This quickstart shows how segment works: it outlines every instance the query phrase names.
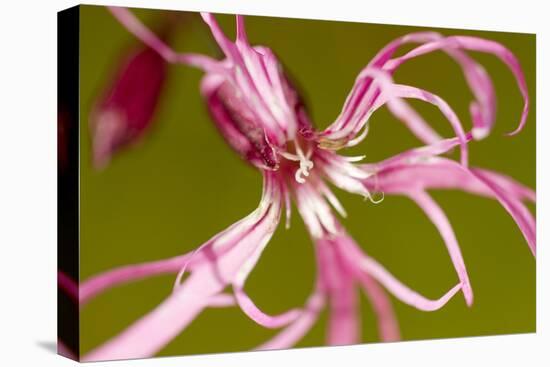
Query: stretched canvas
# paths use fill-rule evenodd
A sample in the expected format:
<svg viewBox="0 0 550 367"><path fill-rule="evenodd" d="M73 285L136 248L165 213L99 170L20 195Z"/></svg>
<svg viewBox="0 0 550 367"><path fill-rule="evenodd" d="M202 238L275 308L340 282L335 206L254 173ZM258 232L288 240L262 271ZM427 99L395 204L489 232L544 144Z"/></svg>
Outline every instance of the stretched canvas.
<svg viewBox="0 0 550 367"><path fill-rule="evenodd" d="M58 353L81 362L212 353L535 332L535 255L536 251L535 192L535 34L526 34L359 23L81 5L58 14Z"/></svg>

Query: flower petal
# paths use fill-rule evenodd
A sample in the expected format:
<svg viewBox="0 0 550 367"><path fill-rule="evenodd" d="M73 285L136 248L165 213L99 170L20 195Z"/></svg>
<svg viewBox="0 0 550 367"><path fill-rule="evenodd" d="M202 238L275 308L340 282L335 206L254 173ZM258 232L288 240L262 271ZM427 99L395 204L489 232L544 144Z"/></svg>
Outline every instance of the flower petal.
<svg viewBox="0 0 550 367"><path fill-rule="evenodd" d="M252 121L258 126L265 130L269 142L282 147L289 140L294 140L299 122L294 111L295 101L291 99L289 94L285 92L285 88L290 89L277 59L269 49L264 47L253 47L248 44L245 30L243 17L237 15L237 39L235 43L229 40L225 35L213 15L208 13L202 13L203 19L210 29L213 36L227 58L226 69L224 75L234 89L234 95L239 97L241 110L254 117Z"/></svg>
<svg viewBox="0 0 550 367"><path fill-rule="evenodd" d="M320 269L323 278L329 304L329 322L327 338L328 345L348 345L358 343L360 339L360 324L357 295L354 278L350 268L344 261L336 246L335 241L330 238L321 238L316 243L318 256L323 257L319 263L324 267Z"/></svg>
<svg viewBox="0 0 550 367"><path fill-rule="evenodd" d="M166 259L145 263L122 266L94 276L81 283L79 288L80 304L81 306L97 295L115 286L153 276L171 273L178 273L186 264L191 268L212 262L215 258L220 256L232 248L236 244L243 239L266 214L269 204L267 185L265 184L264 191L259 207L245 218L232 225L206 242L199 246L202 250L197 252L193 251L185 254Z"/></svg>
<svg viewBox="0 0 550 367"><path fill-rule="evenodd" d="M167 45L164 41L148 28L126 8L122 7L109 6L108 9L113 15L128 31L145 44L154 50L168 62L173 63L183 63L200 68L206 71L211 70L219 70L218 61L204 55L189 53L177 53Z"/></svg>
<svg viewBox="0 0 550 367"><path fill-rule="evenodd" d="M476 99L470 106L474 127L474 131L480 132L484 131L488 132L494 121L496 106L496 100L494 88L491 80L485 69L465 52L460 49L449 47L442 47L441 50L449 55L461 67L470 88ZM440 34L433 32L420 32L408 34L393 41L381 50L373 59L369 65L383 68L393 74L400 65L414 57L414 53L410 52L403 56L392 59L391 58L399 47L407 43L426 43L438 41L445 38Z"/></svg>
<svg viewBox="0 0 550 367"><path fill-rule="evenodd" d="M297 309L292 309L281 314L274 316L269 315L259 309L244 290L244 286L247 278L259 259L259 258L271 236L272 233L268 233L265 238L261 239L254 252L249 255L244 263L238 271L232 282L235 298L242 311L249 317L258 324L267 328L278 328L286 325L294 321L300 315L301 311Z"/></svg>
<svg viewBox="0 0 550 367"><path fill-rule="evenodd" d="M296 320L269 340L254 349L257 350L285 349L294 346L311 328L317 319L325 303L324 298L321 292L318 291L311 295L305 305L304 310Z"/></svg>
<svg viewBox="0 0 550 367"><path fill-rule="evenodd" d="M175 53L163 40L156 35L135 17L128 8L111 6L107 8L118 21L129 31L144 43L156 51L167 61L173 61L175 58Z"/></svg>
<svg viewBox="0 0 550 367"><path fill-rule="evenodd" d="M90 352L82 359L87 361L111 359L136 358L150 357L156 353L182 331L209 303L212 298L221 292L226 285L232 281L252 253L254 253L263 239L269 238L275 229L280 218L282 203L281 187L271 173L266 173L263 196L258 210L267 212L253 223L253 229L240 239L236 245L215 260L214 264L207 263L194 267L190 277L158 306L118 335Z"/></svg>
<svg viewBox="0 0 550 367"><path fill-rule="evenodd" d="M228 144L247 161L258 166L266 165L264 166L275 167L277 164L277 159L275 153L271 147L267 138L261 129L255 122L255 117L248 113L248 106L240 99L232 96L232 90L228 90L225 77L215 74L208 74L202 79L201 86L201 93L206 100L207 106L212 118L213 122Z"/></svg>
<svg viewBox="0 0 550 367"><path fill-rule="evenodd" d="M439 309L445 305L462 287L461 283L457 284L439 299L433 300L427 298L414 291L399 281L380 264L372 258L364 253L354 242L351 238L346 236L341 238L337 243L341 252L347 259L348 263L354 264L359 269L367 273L383 285L387 290L404 303L423 311L434 311Z"/></svg>
<svg viewBox="0 0 550 367"><path fill-rule="evenodd" d="M536 195L535 191L528 187L515 181L509 177L490 170L484 169L472 168L471 170L479 175L481 175L490 180L499 186L505 191L511 193L520 200L524 200L529 201L534 203L536 200Z"/></svg>
<svg viewBox="0 0 550 367"><path fill-rule="evenodd" d="M461 161L463 165L467 165L468 158L467 139L466 134L458 117L451 107L440 97L422 89L404 85L394 84L393 89L395 95L401 98L413 98L427 102L439 108L442 113L450 123L458 139L461 143Z"/></svg>
<svg viewBox="0 0 550 367"><path fill-rule="evenodd" d="M410 193L409 197L416 202L419 207L423 210L439 231L444 241L462 286L462 290L467 304L471 306L473 302L473 292L459 245L450 223L447 217L439 205L424 191L417 191L419 192Z"/></svg>
<svg viewBox="0 0 550 367"><path fill-rule="evenodd" d="M492 191L495 197L514 219L521 230L533 255L536 256L536 222L528 208L517 198L512 195L497 183L490 175L486 175L482 170L474 170L473 172L475 176L486 184Z"/></svg>
<svg viewBox="0 0 550 367"><path fill-rule="evenodd" d="M80 288L80 305L82 306L97 295L115 286L142 279L153 276L171 273L177 273L185 263L191 253L186 254L167 259L156 261L119 267L94 276L81 283Z"/></svg>
<svg viewBox="0 0 550 367"><path fill-rule="evenodd" d="M389 110L411 130L419 139L428 144L436 143L441 137L422 118L419 114L393 92L393 81L390 74L380 69L372 68L365 68L359 75L348 99L357 101L353 102L347 100L343 111L334 124L325 129L321 135L320 147L333 147L337 149L346 146L346 143L355 137L363 127L367 126L369 119L373 112L383 104L387 104ZM343 120L346 112L352 115L347 119ZM378 98L384 101L377 103ZM363 94L356 90L364 90ZM339 140L343 143L338 144Z"/></svg>
<svg viewBox="0 0 550 367"><path fill-rule="evenodd" d="M325 304L327 293L325 275L324 271L325 267L324 263L327 257L319 256L319 246L315 246L317 267L317 278L314 290L307 300L302 310L303 310L296 320L269 340L254 349L257 350L264 350L289 348L295 345L311 328L317 319Z"/></svg>
<svg viewBox="0 0 550 367"><path fill-rule="evenodd" d="M319 191L312 183L302 184L296 182L292 182L296 199L296 203L298 210L301 215L308 230L314 239L322 238L327 233L337 233L337 228L336 219L332 214L331 209ZM312 182L316 181L318 178L313 175L308 178Z"/></svg>
<svg viewBox="0 0 550 367"><path fill-rule="evenodd" d="M267 314L257 307L250 297L246 293L242 287L234 287L235 297L239 306L247 316L260 325L267 328L279 328L287 325L295 321L303 313L298 309L292 309L280 314L273 316Z"/></svg>
<svg viewBox="0 0 550 367"><path fill-rule="evenodd" d="M367 177L374 176L374 173L393 167L399 164L411 164L423 162L428 162L432 160L437 156L447 153L457 146L460 141L456 138L448 138L440 141L434 144L408 150L393 156L380 162L360 165L360 166L368 175ZM467 133L466 138L467 142L471 141L473 138L471 133Z"/></svg>
<svg viewBox="0 0 550 367"><path fill-rule="evenodd" d="M492 54L506 64L516 79L521 94L524 100L524 103L519 124L517 128L511 134L515 134L522 130L526 122L529 108L529 100L526 82L519 62L512 52L498 42L471 36L449 36L451 37L442 38L428 42L410 51L403 56L395 59L385 65L385 68L392 70L404 62L413 58L438 50L468 50L482 52ZM491 82L483 69L479 69L479 65L471 62L458 59L463 69L471 88L478 99L478 104L474 106L474 110L484 108L489 111L489 116L484 118L480 116L476 118L476 114L474 112L474 125L478 130L474 130L474 136L482 137L486 136L489 132L494 120L494 94ZM381 61L388 57L385 56L379 59ZM480 114L484 111L478 111Z"/></svg>
<svg viewBox="0 0 550 367"><path fill-rule="evenodd" d="M320 147L333 145L333 140L343 139L347 141L350 133L354 136L362 127L367 125L370 115L383 105L387 105L389 110L398 118L421 140L429 144L435 144L442 139L418 113L401 99L408 98L421 100L436 106L448 120L460 142L462 163L466 166L468 161L467 136L458 117L449 105L439 96L421 89L405 85L395 84L388 73L372 68L366 68L358 75L358 80L365 80L370 78L374 81L371 89L379 88L380 92L367 104L362 103L357 106L359 116L354 124L350 124L344 128L331 130L331 133L322 133ZM349 142L354 145L359 141L355 139ZM327 145L326 139L331 142Z"/></svg>
<svg viewBox="0 0 550 367"><path fill-rule="evenodd" d="M194 272L180 288L168 297L152 311L145 315L122 332L105 343L91 351L83 357L83 361L111 360L131 358L143 358L152 356L179 334L208 304L208 299L223 290L224 286L218 280L211 267L204 267L200 271Z"/></svg>
<svg viewBox="0 0 550 367"><path fill-rule="evenodd" d="M401 160L397 160L392 163L387 162L377 170L375 165L370 165L363 167L371 173L374 169L377 173L363 181L368 189L380 189L388 194L406 194L426 189L458 189L468 192L497 199L512 217L520 229L533 255L536 253L536 222L529 210L522 202L522 200L533 200L535 195L533 191L518 183L511 178L478 168L467 169L454 161L439 157L432 157L429 161L423 161L409 162Z"/></svg>
<svg viewBox="0 0 550 367"><path fill-rule="evenodd" d="M400 334L398 322L392 306L391 301L384 291L374 279L365 272L356 272L357 279L360 281L367 296L377 317L378 324L379 336L382 341L389 342L400 340Z"/></svg>
<svg viewBox="0 0 550 367"><path fill-rule="evenodd" d="M235 306L236 302L235 297L231 294L220 293L215 296L211 297L208 302L208 306L214 308L219 308Z"/></svg>
<svg viewBox="0 0 550 367"><path fill-rule="evenodd" d="M520 122L518 127L512 134L519 132L525 124L529 106L528 94L524 76L518 61L510 51L497 42L474 37L462 36L444 37L438 33L430 32L420 32L406 35L391 42L378 53L365 68L362 73L366 70L378 69L387 71L391 76L401 64L411 59L430 52L441 50L446 53L460 65L470 88L476 99L470 106L473 123L473 128L472 132L475 139L481 139L488 135L495 121L496 99L493 85L489 76L483 67L467 54L464 50L478 51L493 54L506 64L514 75L524 100L524 104ZM363 78L360 74L346 100L341 113L335 121L322 134L328 141L325 145L338 148L344 145L358 134L361 126L365 125L379 96L376 91L375 78L369 77ZM438 136L421 118L415 117L415 123L407 124L419 138L428 144L432 144L438 140ZM399 58L391 59L395 52L405 43L423 43Z"/></svg>

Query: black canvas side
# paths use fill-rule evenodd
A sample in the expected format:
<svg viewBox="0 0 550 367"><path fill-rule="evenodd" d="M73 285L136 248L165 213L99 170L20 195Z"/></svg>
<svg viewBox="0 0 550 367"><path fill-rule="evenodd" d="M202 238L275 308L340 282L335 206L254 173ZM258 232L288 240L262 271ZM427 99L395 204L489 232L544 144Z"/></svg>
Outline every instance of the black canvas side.
<svg viewBox="0 0 550 367"><path fill-rule="evenodd" d="M77 6L58 12L57 56L58 78L58 195L58 279L60 283L68 279L76 285L79 279L79 39L80 7ZM73 359L79 360L79 319L78 292L76 287L73 293L67 291L67 287L58 287L58 307L57 311L58 343L58 353Z"/></svg>

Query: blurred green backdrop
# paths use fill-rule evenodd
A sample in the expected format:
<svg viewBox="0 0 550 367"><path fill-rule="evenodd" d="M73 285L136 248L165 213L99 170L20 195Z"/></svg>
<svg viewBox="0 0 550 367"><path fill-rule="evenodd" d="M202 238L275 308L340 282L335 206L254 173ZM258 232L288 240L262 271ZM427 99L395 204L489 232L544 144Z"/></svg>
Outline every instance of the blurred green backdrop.
<svg viewBox="0 0 550 367"><path fill-rule="evenodd" d="M202 72L183 66L171 66L168 83L153 128L141 144L118 155L101 173L92 169L88 115L112 75L120 56L137 42L103 7L81 6L81 125L80 148L81 169L80 280L117 266L165 258L187 252L256 208L261 193L261 177L255 170L244 164L219 136L197 91ZM449 216L458 237L475 292L475 305L469 309L460 295L439 311L427 314L393 300L404 340L531 332L535 331L535 262L514 222L496 201L452 191L434 192L434 196ZM246 17L250 42L271 46L300 85L314 122L322 128L337 116L359 70L391 39L423 28L398 26L258 17ZM354 196L337 192L350 216L343 222L362 246L404 282L430 297L437 297L456 282L456 275L439 234L421 211L405 197L388 197L377 206ZM493 56L475 54L493 76L498 98L497 128L487 140L471 145L471 165L495 169L535 188L535 35L439 29L443 34L470 34L499 41L512 50L522 63L533 102L527 128L513 139L502 135L516 127L523 103L510 72ZM299 216L294 213L291 230L278 229L246 286L260 307L272 313L302 304L311 290L315 272L312 246ZM116 334L155 306L170 293L175 276L162 276L110 290L82 309L81 328L82 354ZM276 333L255 325L237 308L206 310L191 326L161 351L160 355L237 351L250 349ZM395 80L433 91L448 100L465 123L469 123L468 105L471 97L458 66L440 52L411 61L399 70ZM348 154L362 152L370 163L421 144L384 109L373 116L369 138ZM218 55L208 29L196 18L173 40L174 49ZM376 322L367 300L362 300L363 339L367 342L377 341ZM441 134L453 134L434 108L413 102ZM325 320L323 316L298 347L324 344ZM164 12L152 10L134 10L146 24L155 24ZM225 15L217 17L230 36L234 35L234 17Z"/></svg>

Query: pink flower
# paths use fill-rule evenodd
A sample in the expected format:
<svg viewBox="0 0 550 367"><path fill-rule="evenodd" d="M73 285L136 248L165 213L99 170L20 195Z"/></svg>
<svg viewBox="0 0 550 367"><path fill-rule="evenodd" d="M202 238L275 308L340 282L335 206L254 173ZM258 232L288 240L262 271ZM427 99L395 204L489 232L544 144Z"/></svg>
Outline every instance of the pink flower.
<svg viewBox="0 0 550 367"><path fill-rule="evenodd" d="M79 297L81 306L104 290L123 283L165 273L178 273L173 293L154 309L118 335L85 355L84 360L135 358L152 356L189 325L205 308L237 305L248 316L264 328L283 328L274 338L257 347L261 349L288 348L295 344L312 326L321 310L327 307L330 313L327 337L328 344L350 344L359 342L357 287L361 288L372 304L378 319L380 339L384 341L399 340L399 329L387 292L403 302L422 311L434 311L444 306L456 293L461 292L467 305L473 305L473 291L458 243L450 223L443 211L426 191L430 189L457 189L498 200L515 220L531 250L535 255L535 220L523 201L535 201L535 193L530 189L501 174L468 166L468 143L486 137L493 127L495 114L495 95L489 75L466 51L479 51L493 54L504 62L515 76L524 99L524 108L516 134L524 126L528 110L528 99L524 77L518 62L512 53L498 43L480 38L460 36L445 37L431 32L409 34L394 41L379 52L359 74L338 118L326 130L318 131L312 125L297 93L285 75L280 63L271 50L262 46L251 46L247 40L243 17L237 16L236 42L227 39L211 14L202 15L225 56L221 61L197 54L178 54L146 28L127 9L111 8L112 12L126 28L169 62L195 66L206 72L200 87L214 122L229 145L247 161L258 169L263 177L263 192L258 209L219 233L190 253L159 261L121 267L93 277L80 284ZM328 184L378 203L373 193L406 195L421 208L439 231L457 275L457 281L446 289L438 299L429 299L411 289L360 248L347 233L337 217L347 214ZM269 315L259 309L245 291L245 283L278 225L284 211L288 227L293 199L313 241L317 258L317 279L305 304L277 315ZM475 99L471 104L472 130L466 131L451 107L439 96L415 87L397 84L391 79L394 71L408 60L436 50L444 51L460 65ZM365 157L346 157L336 151L358 144L367 137L370 116L381 106L387 106L426 146L404 152L378 163L358 164ZM435 105L448 120L457 137L442 139L405 100L416 99ZM440 156L456 147L461 150L460 163ZM394 57L395 50L407 43L419 44L401 57ZM183 276L187 271L191 274L182 282Z"/></svg>
<svg viewBox="0 0 550 367"><path fill-rule="evenodd" d="M108 164L115 153L125 146L138 142L151 125L165 84L168 64L156 51L146 45L135 48L122 59L115 76L113 84L108 87L92 114L90 120L90 129L92 137L93 157L93 162L96 168L103 168Z"/></svg>

